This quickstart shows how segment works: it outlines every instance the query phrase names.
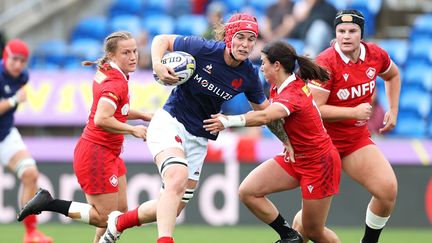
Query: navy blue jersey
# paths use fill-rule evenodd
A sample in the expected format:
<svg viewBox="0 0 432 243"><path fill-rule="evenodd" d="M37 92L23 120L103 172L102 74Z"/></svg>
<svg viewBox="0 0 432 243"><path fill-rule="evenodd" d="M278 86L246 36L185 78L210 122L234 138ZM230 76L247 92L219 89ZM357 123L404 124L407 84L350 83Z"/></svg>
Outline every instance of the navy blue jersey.
<svg viewBox="0 0 432 243"><path fill-rule="evenodd" d="M28 82L29 76L27 70L20 74L20 76L16 78L11 77L6 71L3 62L0 65L0 99L6 99L15 95L18 90L24 85ZM2 141L9 133L11 129L14 125L14 113L17 107L8 110L4 113L0 115L0 141Z"/></svg>
<svg viewBox="0 0 432 243"><path fill-rule="evenodd" d="M190 80L174 88L163 108L184 125L187 131L195 136L204 137L214 140L218 137L204 130L203 127L203 120L210 118L210 115L219 113L223 102L231 99L236 95L243 92L249 101L256 104L260 104L266 100L266 98L258 75L258 71L249 60L244 61L237 67L231 67L226 64L224 60L225 42L207 41L200 37L190 36L179 36L175 39L174 46L174 51L184 51L194 56L196 63L196 69Z"/></svg>

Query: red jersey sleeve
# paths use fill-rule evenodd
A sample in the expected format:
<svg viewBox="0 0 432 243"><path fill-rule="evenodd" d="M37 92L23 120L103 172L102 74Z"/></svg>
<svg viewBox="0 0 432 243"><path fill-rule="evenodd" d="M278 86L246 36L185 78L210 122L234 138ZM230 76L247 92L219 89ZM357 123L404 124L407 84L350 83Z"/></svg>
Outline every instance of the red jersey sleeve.
<svg viewBox="0 0 432 243"><path fill-rule="evenodd" d="M100 96L108 99L112 101L116 106L117 107L122 104L123 94L122 85L121 83L111 79L112 80L107 80L101 85Z"/></svg>
<svg viewBox="0 0 432 243"><path fill-rule="evenodd" d="M293 87L288 87L286 88L291 91L287 92L283 92L275 98L273 99L273 103L279 104L285 107L289 112L289 114L291 114L299 111L303 109L302 108L304 100L298 90L291 88ZM307 86L303 86L306 87L307 89Z"/></svg>
<svg viewBox="0 0 432 243"><path fill-rule="evenodd" d="M381 61L382 66L381 67L378 71L379 74L382 74L387 72L390 68L392 64L391 58L390 57L386 51L377 45L374 44L375 48L376 51L378 56Z"/></svg>
<svg viewBox="0 0 432 243"><path fill-rule="evenodd" d="M332 69L333 71L332 63L329 58L330 50L328 49L320 54L316 59L316 63L327 70L329 73L330 79L326 82L325 82L318 80L313 80L309 81L309 85L313 86L311 87L322 89L326 91L330 92L333 82L333 78L334 80Z"/></svg>

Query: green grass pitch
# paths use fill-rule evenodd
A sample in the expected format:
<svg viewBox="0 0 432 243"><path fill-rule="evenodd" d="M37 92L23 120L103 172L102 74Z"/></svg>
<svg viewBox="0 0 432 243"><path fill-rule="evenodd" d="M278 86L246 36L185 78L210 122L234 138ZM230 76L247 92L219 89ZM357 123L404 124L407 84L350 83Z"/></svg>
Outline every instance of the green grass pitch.
<svg viewBox="0 0 432 243"><path fill-rule="evenodd" d="M176 227L175 237L176 243L274 243L277 239L277 235L268 227L263 225L255 226L250 226L214 227L202 225L180 225ZM73 243L92 242L94 231L94 227L75 223L70 225L56 224L45 224L40 226L40 229L54 238L55 243ZM394 228L388 227L383 232L380 243L394 243L411 242L413 243L432 242L432 229L424 229ZM156 242L156 228L153 224L136 228L130 229L126 231L118 242L122 243L152 243ZM23 234L24 230L22 224L0 224L0 242L11 243L22 243ZM334 229L343 243L359 243L362 233L362 228L344 228L338 227Z"/></svg>

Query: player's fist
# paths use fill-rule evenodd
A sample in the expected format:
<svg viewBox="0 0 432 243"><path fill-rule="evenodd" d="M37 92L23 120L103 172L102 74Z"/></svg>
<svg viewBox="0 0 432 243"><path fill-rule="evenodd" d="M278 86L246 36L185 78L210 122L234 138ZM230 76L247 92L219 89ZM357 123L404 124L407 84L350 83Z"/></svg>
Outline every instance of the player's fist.
<svg viewBox="0 0 432 243"><path fill-rule="evenodd" d="M153 66L153 70L155 74L159 77L159 79L165 83L170 84L174 84L178 82L179 80L179 78L175 73L174 69L168 66L161 63L155 63Z"/></svg>
<svg viewBox="0 0 432 243"><path fill-rule="evenodd" d="M147 128L146 126L142 125L137 125L133 126L133 128L132 135L138 138L143 138L141 139L146 140Z"/></svg>
<svg viewBox="0 0 432 243"><path fill-rule="evenodd" d="M372 106L367 102L357 105L354 109L354 118L358 120L369 120L372 114Z"/></svg>
<svg viewBox="0 0 432 243"><path fill-rule="evenodd" d="M17 91L15 95L16 95L17 102L20 103L21 103L27 100L27 96L26 91L24 87L21 88Z"/></svg>

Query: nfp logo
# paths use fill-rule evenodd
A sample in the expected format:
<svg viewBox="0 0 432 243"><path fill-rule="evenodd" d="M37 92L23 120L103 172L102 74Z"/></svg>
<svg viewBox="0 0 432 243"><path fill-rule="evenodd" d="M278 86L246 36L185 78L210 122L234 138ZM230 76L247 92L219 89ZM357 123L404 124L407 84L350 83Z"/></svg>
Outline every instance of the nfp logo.
<svg viewBox="0 0 432 243"><path fill-rule="evenodd" d="M348 98L350 94L348 90L349 89L341 89L337 92L337 96L340 100L344 100L348 99Z"/></svg>
<svg viewBox="0 0 432 243"><path fill-rule="evenodd" d="M340 89L337 93L337 97L341 100L346 100L349 98L353 98L360 97L371 94L373 92L375 85L375 80L372 80L372 81L348 88L344 89Z"/></svg>

